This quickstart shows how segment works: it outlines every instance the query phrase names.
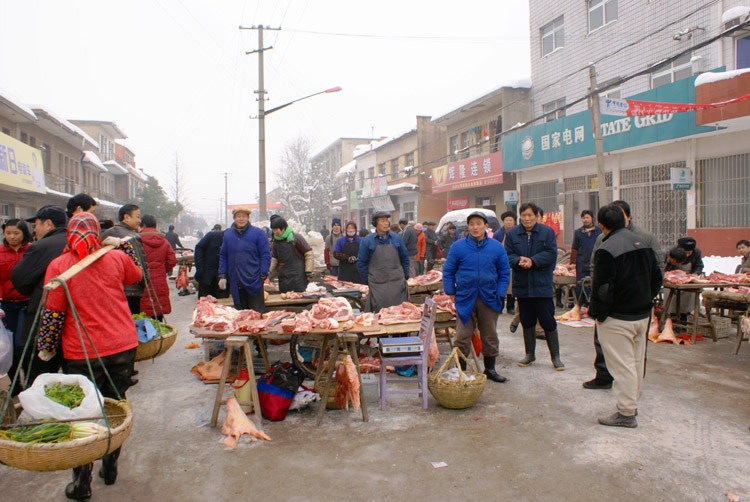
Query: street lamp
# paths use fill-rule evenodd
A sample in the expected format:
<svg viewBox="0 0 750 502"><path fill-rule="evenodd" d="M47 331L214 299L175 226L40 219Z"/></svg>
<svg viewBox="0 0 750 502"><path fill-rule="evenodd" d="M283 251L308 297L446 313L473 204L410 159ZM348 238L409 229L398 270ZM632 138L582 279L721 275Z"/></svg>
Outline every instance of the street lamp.
<svg viewBox="0 0 750 502"><path fill-rule="evenodd" d="M266 190L265 167L265 116L299 101L324 93L331 93L341 91L341 87L337 86L302 97L276 107L270 109L266 111L263 95L265 91L263 91L263 82L261 81L259 86L261 90L260 92L258 116L259 120L259 219L264 221L267 217L267 203Z"/></svg>

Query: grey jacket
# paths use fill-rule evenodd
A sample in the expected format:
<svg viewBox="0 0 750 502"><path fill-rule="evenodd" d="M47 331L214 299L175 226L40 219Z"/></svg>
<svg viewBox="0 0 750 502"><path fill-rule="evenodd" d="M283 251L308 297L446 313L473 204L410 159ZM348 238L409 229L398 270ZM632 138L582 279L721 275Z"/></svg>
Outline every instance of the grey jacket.
<svg viewBox="0 0 750 502"><path fill-rule="evenodd" d="M134 245L139 253L144 257L141 261L141 269L144 270L143 263L145 259L145 254L142 245L140 235L137 231L132 230L121 222L118 222L111 228L102 234L102 241L107 237L113 236L118 238L122 238L133 235L135 236L135 241ZM145 284L143 280L138 282L124 287L125 295L129 297L142 297L145 290Z"/></svg>
<svg viewBox="0 0 750 502"><path fill-rule="evenodd" d="M658 240L655 235L646 230L635 225L631 222L627 229L643 240L653 251L658 265L663 277L665 270L665 261ZM594 257L604 238L604 234L600 234L597 239L594 245L591 257L591 266L590 275L593 279L594 273Z"/></svg>

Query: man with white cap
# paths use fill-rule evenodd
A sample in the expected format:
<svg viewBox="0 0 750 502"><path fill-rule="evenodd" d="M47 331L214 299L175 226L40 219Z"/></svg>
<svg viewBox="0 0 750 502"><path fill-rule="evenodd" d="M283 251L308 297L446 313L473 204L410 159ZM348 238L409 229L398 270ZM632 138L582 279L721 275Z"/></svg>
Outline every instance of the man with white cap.
<svg viewBox="0 0 750 502"><path fill-rule="evenodd" d="M232 212L234 221L230 228L225 232L219 259L219 289L226 289L229 285L234 303L236 309L251 309L261 313L265 312L265 305L263 291L263 282L268 277L271 260L271 254L267 236L264 231L251 225L250 220L251 209L243 206L233 208Z"/></svg>

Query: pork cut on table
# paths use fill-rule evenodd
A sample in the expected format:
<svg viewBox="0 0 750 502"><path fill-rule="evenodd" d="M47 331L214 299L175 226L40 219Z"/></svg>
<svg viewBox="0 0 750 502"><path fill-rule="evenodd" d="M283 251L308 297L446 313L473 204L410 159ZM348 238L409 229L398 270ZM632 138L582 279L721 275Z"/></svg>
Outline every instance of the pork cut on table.
<svg viewBox="0 0 750 502"><path fill-rule="evenodd" d="M226 407L226 417L222 426L222 434L227 436L224 441L225 444L235 450L239 440L243 434L249 434L253 443L259 439L263 439L267 441L273 441L270 437L261 430L258 429L247 417L234 396L227 398Z"/></svg>
<svg viewBox="0 0 750 502"><path fill-rule="evenodd" d="M410 278L407 282L409 286L416 286L420 285L424 286L438 283L442 281L442 272L436 270L432 270L422 275L419 275L413 278Z"/></svg>
<svg viewBox="0 0 750 502"><path fill-rule="evenodd" d="M261 314L251 309L244 310L239 310L236 319L237 323L245 321L257 320L261 318Z"/></svg>
<svg viewBox="0 0 750 502"><path fill-rule="evenodd" d="M328 318L332 318L338 321L345 321L351 319L353 316L353 311L348 301L340 297L334 297L332 298L322 298L311 309L312 316L316 319L320 320Z"/></svg>
<svg viewBox="0 0 750 502"><path fill-rule="evenodd" d="M192 323L194 327L200 328L218 333L232 333L238 330L237 319L239 315L238 311L232 307L223 305L217 303L216 299L209 295L198 300L192 314Z"/></svg>
<svg viewBox="0 0 750 502"><path fill-rule="evenodd" d="M324 281L332 287L338 289L358 289L362 295L367 295L369 291L369 287L366 285L359 284L347 281L342 281L338 280L336 276L328 275L324 277Z"/></svg>
<svg viewBox="0 0 750 502"><path fill-rule="evenodd" d="M415 305L410 302L404 302L400 305L384 308L379 311L379 323L382 325L387 325L416 322L420 320L423 312Z"/></svg>
<svg viewBox="0 0 750 502"><path fill-rule="evenodd" d="M297 325L297 321L294 319L285 319L281 321L280 325L283 332L287 333L291 333L295 331Z"/></svg>
<svg viewBox="0 0 750 502"><path fill-rule="evenodd" d="M280 295L281 299L288 300L300 299L304 297L304 293L290 291L290 292L281 293Z"/></svg>
<svg viewBox="0 0 750 502"><path fill-rule="evenodd" d="M575 265L557 265L553 271L553 275L562 276L569 276L576 277L576 270Z"/></svg>
<svg viewBox="0 0 750 502"><path fill-rule="evenodd" d="M265 319L276 320L292 314L293 313L285 310L275 310L273 311L267 312L263 314L262 313L262 318Z"/></svg>
<svg viewBox="0 0 750 502"><path fill-rule="evenodd" d="M368 327L373 325L375 321L375 313L362 313L355 318L355 325L361 326Z"/></svg>
<svg viewBox="0 0 750 502"><path fill-rule="evenodd" d="M444 294L442 295L434 295L432 298L435 303L439 309L451 312L455 317L456 313L455 304L448 294Z"/></svg>
<svg viewBox="0 0 750 502"><path fill-rule="evenodd" d="M254 319L256 320L245 321L239 325L239 332L246 333L250 333L257 334L264 330L266 330L274 320L272 319Z"/></svg>

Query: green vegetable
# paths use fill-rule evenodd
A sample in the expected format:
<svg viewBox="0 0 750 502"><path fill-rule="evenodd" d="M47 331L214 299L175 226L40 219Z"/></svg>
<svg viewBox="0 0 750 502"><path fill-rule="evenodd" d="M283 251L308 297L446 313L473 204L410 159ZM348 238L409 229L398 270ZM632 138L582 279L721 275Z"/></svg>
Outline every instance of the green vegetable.
<svg viewBox="0 0 750 502"><path fill-rule="evenodd" d="M78 423L52 423L30 426L17 427L6 430L0 430L0 439L25 443L46 443L63 442L76 439L80 439L95 435L107 431L107 428L103 427L91 422L80 422Z"/></svg>
<svg viewBox="0 0 750 502"><path fill-rule="evenodd" d="M62 385L59 381L51 387L45 388L45 396L57 403L72 409L80 406L85 396L84 392L79 385L75 384L71 385Z"/></svg>

